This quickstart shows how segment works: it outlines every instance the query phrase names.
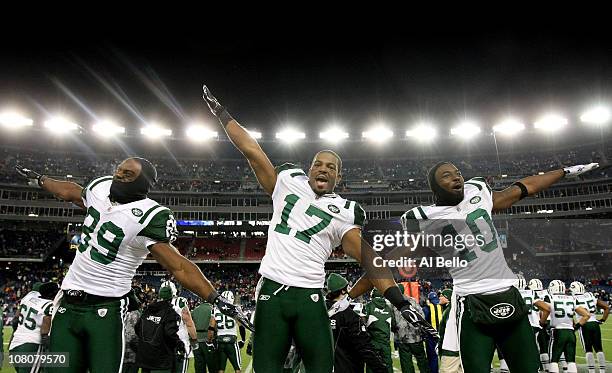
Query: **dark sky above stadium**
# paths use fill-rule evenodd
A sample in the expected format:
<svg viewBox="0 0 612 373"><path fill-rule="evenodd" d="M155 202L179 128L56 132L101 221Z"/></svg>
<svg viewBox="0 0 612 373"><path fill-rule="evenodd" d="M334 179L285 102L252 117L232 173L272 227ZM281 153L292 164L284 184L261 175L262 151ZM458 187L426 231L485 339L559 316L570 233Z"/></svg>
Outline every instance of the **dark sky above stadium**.
<svg viewBox="0 0 612 373"><path fill-rule="evenodd" d="M358 32L341 30L336 33L309 33L285 34L281 31L225 34L217 30L179 36L141 31L119 36L112 35L81 39L77 32L70 35L39 35L33 39L8 41L0 60L0 106L17 105L35 118L43 118L45 112L65 111L86 124L95 116L112 115L128 127L140 125L139 121L158 120L171 126L193 119L211 119L201 99L201 85L204 81L239 120L262 129L277 128L280 123L291 122L305 129L318 128L334 117L358 130L380 117L399 125L423 117L433 117L440 124L471 115L490 120L508 113L516 113L528 119L549 108L578 110L598 99L609 100L612 87L612 50L608 33L592 29L545 32L541 30L503 31L409 31L380 29L374 34L362 29Z"/></svg>

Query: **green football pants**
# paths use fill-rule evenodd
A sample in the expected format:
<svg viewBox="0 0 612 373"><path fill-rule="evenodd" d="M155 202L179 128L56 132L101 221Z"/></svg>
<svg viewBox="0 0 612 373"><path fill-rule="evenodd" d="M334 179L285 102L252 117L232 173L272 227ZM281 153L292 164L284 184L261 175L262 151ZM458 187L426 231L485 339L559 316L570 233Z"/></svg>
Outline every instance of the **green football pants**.
<svg viewBox="0 0 612 373"><path fill-rule="evenodd" d="M382 341L372 340L372 345L378 352L385 362L387 366L389 373L393 373L393 366L391 354L390 340ZM370 373L373 371L366 365L366 372Z"/></svg>
<svg viewBox="0 0 612 373"><path fill-rule="evenodd" d="M239 347L237 342L233 342L229 343L223 342L218 341L217 359L218 363L218 370L225 371L228 359L234 370L241 370L241 356Z"/></svg>
<svg viewBox="0 0 612 373"><path fill-rule="evenodd" d="M253 363L254 371L261 373L281 373L293 339L299 351L307 373L332 372L334 360L333 353L333 339L329 320L321 288L307 288L289 287L268 279L264 277L257 301L254 322L256 331L254 335L253 346Z"/></svg>
<svg viewBox="0 0 612 373"><path fill-rule="evenodd" d="M564 353L564 356L567 363L575 362L576 348L576 337L573 329L552 329L551 332L549 352L550 356L550 363L554 362L559 363L562 354Z"/></svg>
<svg viewBox="0 0 612 373"><path fill-rule="evenodd" d="M532 328L526 315L517 321L490 325L476 324L472 321L470 311L465 305L465 298L460 297L458 304L459 320L458 318L459 331L460 355L464 371L471 373L489 373L491 363L496 346L500 348L511 372L532 373L537 373L540 364L538 351Z"/></svg>
<svg viewBox="0 0 612 373"><path fill-rule="evenodd" d="M68 303L66 299L62 299L52 321L50 336L50 352L68 352L69 368L48 368L47 372L70 373L79 373L83 372L98 373L106 373L121 372L124 350L124 322L127 311L127 299L112 301L96 304L76 304Z"/></svg>
<svg viewBox="0 0 612 373"><path fill-rule="evenodd" d="M581 341L583 347L585 352L599 352L603 351L602 345L601 332L600 326L598 322L591 321L586 323L583 327L579 329L579 334Z"/></svg>
<svg viewBox="0 0 612 373"><path fill-rule="evenodd" d="M424 346L422 341L417 343L398 343L397 346L399 350L399 355L402 373L415 373L412 357L414 356L417 361L417 365L420 373L429 373L429 368Z"/></svg>
<svg viewBox="0 0 612 373"><path fill-rule="evenodd" d="M199 348L193 351L194 357L195 373L217 373L218 370L217 365L217 359L216 352L209 349L209 348L205 342L199 342Z"/></svg>

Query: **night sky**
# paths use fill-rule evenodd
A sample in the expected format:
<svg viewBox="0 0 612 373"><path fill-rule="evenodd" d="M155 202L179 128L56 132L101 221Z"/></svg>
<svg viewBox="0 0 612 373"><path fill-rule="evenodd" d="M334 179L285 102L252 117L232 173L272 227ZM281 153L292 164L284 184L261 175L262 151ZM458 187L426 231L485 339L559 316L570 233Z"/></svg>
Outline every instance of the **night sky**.
<svg viewBox="0 0 612 373"><path fill-rule="evenodd" d="M609 103L612 96L612 49L608 33L597 30L546 32L539 30L480 32L440 31L402 32L401 28L372 34L363 30L356 32L284 34L280 32L244 33L215 38L192 33L178 37L159 32L152 34L142 31L120 36L112 35L83 38L61 35L43 35L25 40L10 40L2 52L0 66L0 107L17 106L36 120L42 120L47 112L63 111L80 123L90 123L97 117L111 116L129 128L137 128L145 121L156 120L176 129L191 120L212 120L201 98L201 85L204 81L236 118L254 128L272 130L287 122L316 133L326 122L335 119L357 133L377 119L387 119L393 126L402 128L420 118L431 118L443 128L460 118L476 117L484 124L491 123L505 114L517 114L529 122L546 109L559 109L571 116L597 100Z"/></svg>

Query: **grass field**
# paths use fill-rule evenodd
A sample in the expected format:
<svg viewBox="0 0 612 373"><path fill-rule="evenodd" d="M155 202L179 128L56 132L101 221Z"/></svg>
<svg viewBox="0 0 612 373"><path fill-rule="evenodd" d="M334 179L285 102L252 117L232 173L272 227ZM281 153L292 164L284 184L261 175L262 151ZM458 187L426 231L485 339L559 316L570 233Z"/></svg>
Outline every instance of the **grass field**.
<svg viewBox="0 0 612 373"><path fill-rule="evenodd" d="M608 361L610 361L612 357L612 323L602 324L602 335L604 350ZM10 327L4 327L4 344L5 358L0 373L14 372L14 369L8 366L6 355L7 355L8 345L12 331ZM579 372L587 372L585 365L585 360L584 353L580 344L577 348L577 361L579 368ZM246 354L244 348L242 351L243 373L252 373L251 357ZM399 361L395 355L394 360L394 369L396 372L400 372ZM193 359L191 359L188 372L194 372ZM612 371L612 364L608 363L608 371ZM232 372L233 370L229 364L228 365L227 372ZM495 359L494 365L498 367L497 359ZM417 370L415 362L415 370Z"/></svg>

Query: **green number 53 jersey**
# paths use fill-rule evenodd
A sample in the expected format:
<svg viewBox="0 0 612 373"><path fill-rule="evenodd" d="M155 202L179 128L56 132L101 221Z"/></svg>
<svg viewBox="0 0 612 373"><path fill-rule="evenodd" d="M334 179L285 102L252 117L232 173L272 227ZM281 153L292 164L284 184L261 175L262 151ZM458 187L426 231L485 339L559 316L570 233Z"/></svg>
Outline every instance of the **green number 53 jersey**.
<svg viewBox="0 0 612 373"><path fill-rule="evenodd" d="M169 209L148 198L125 204L112 204L109 198L112 176L95 179L83 190L82 196L87 212L82 228L81 241L74 260L62 284L61 289L79 289L91 294L109 297L121 297L131 290L131 281L137 269L146 257L150 245L160 242L173 242L177 235L176 224L173 214Z"/></svg>

